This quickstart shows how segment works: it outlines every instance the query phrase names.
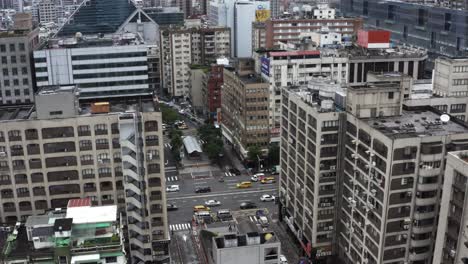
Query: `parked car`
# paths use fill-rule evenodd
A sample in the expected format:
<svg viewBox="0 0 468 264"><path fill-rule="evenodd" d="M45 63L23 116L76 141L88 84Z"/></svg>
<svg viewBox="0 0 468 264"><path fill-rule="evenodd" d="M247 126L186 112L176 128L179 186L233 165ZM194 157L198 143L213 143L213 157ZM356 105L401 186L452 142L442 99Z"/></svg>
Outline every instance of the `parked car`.
<svg viewBox="0 0 468 264"><path fill-rule="evenodd" d="M166 187L166 192L178 192L180 190L179 185L170 185Z"/></svg>
<svg viewBox="0 0 468 264"><path fill-rule="evenodd" d="M204 211L208 211L212 210L210 208L203 205L196 205L195 207L194 205L193 211L196 212Z"/></svg>
<svg viewBox="0 0 468 264"><path fill-rule="evenodd" d="M174 204L167 204L167 211L173 211L178 210L178 207Z"/></svg>
<svg viewBox="0 0 468 264"><path fill-rule="evenodd" d="M279 263L282 264L288 264L288 262L285 256L284 255L280 255L279 258Z"/></svg>
<svg viewBox="0 0 468 264"><path fill-rule="evenodd" d="M221 204L221 202L217 200L209 200L205 202L205 205L208 206L220 206Z"/></svg>
<svg viewBox="0 0 468 264"><path fill-rule="evenodd" d="M198 187L195 189L195 193L204 193L211 192L211 188L207 186L205 187Z"/></svg>
<svg viewBox="0 0 468 264"><path fill-rule="evenodd" d="M241 175L241 174L240 170L239 170L235 168L231 168L230 170L229 168L229 172L237 176Z"/></svg>
<svg viewBox="0 0 468 264"><path fill-rule="evenodd" d="M275 200L275 196L267 194L265 194L261 196L260 199L263 202L268 202L273 201Z"/></svg>
<svg viewBox="0 0 468 264"><path fill-rule="evenodd" d="M257 208L257 205L255 203L251 202L244 202L240 204L240 209L252 209Z"/></svg>
<svg viewBox="0 0 468 264"><path fill-rule="evenodd" d="M235 186L238 188L249 188L253 185L252 184L251 182L243 182L239 183Z"/></svg>

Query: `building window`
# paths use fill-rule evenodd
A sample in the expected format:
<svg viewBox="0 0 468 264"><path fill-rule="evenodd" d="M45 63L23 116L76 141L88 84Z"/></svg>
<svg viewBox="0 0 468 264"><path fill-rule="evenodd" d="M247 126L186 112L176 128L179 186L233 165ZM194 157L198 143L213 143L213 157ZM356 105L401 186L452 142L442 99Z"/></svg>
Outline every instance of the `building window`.
<svg viewBox="0 0 468 264"><path fill-rule="evenodd" d="M20 62L22 63L26 63L26 55L20 55Z"/></svg>
<svg viewBox="0 0 468 264"><path fill-rule="evenodd" d="M450 112L453 113L464 113L466 110L466 104L454 104L450 106Z"/></svg>
<svg viewBox="0 0 468 264"><path fill-rule="evenodd" d="M9 72L7 68L5 68L1 71L3 71L3 76L9 76Z"/></svg>
<svg viewBox="0 0 468 264"><path fill-rule="evenodd" d="M468 83L468 79L453 79L453 84L454 86L463 85L467 85Z"/></svg>
<svg viewBox="0 0 468 264"><path fill-rule="evenodd" d="M16 68L12 68L12 75L14 76L18 75L18 69Z"/></svg>
<svg viewBox="0 0 468 264"><path fill-rule="evenodd" d="M25 51L25 44L23 43L19 43L19 50L21 51Z"/></svg>
<svg viewBox="0 0 468 264"><path fill-rule="evenodd" d="M57 115L61 115L64 113L61 111L52 111L48 113L52 116Z"/></svg>
<svg viewBox="0 0 468 264"><path fill-rule="evenodd" d="M15 52L16 51L15 44L13 43L9 45L10 52Z"/></svg>
<svg viewBox="0 0 468 264"><path fill-rule="evenodd" d="M6 52L6 45L5 44L1 44L0 47L0 52Z"/></svg>
<svg viewBox="0 0 468 264"><path fill-rule="evenodd" d="M11 59L11 63L17 63L16 56L11 56L10 59Z"/></svg>
<svg viewBox="0 0 468 264"><path fill-rule="evenodd" d="M394 99L394 92L389 92L388 95L388 99Z"/></svg>

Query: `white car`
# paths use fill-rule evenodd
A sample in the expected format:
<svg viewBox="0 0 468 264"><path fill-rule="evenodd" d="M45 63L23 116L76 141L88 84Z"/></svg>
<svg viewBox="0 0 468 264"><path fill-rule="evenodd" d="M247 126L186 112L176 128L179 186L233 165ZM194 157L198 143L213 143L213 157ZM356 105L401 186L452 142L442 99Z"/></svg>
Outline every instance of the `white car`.
<svg viewBox="0 0 468 264"><path fill-rule="evenodd" d="M221 204L221 202L217 200L209 200L205 202L205 205L208 206L220 206Z"/></svg>
<svg viewBox="0 0 468 264"><path fill-rule="evenodd" d="M168 187L167 185L166 192L177 192L181 189L179 189L179 185L169 185Z"/></svg>
<svg viewBox="0 0 468 264"><path fill-rule="evenodd" d="M260 199L262 202L266 202L273 201L275 200L275 196L267 194L265 194L261 196Z"/></svg>
<svg viewBox="0 0 468 264"><path fill-rule="evenodd" d="M288 262L285 256L284 255L280 255L279 258L279 263L282 264L288 264Z"/></svg>

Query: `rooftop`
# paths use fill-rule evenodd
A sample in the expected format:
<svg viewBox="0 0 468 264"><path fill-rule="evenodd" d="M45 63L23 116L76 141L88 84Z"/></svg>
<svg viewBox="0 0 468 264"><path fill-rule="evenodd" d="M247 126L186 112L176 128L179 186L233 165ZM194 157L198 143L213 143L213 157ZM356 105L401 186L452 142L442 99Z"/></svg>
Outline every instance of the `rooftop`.
<svg viewBox="0 0 468 264"><path fill-rule="evenodd" d="M391 48L385 49L367 49L362 47L354 46L343 49L349 54L350 60L366 59L385 58L407 58L411 57L420 58L427 58L427 51L421 48L417 48L409 46L399 45L400 46L395 46Z"/></svg>
<svg viewBox="0 0 468 264"><path fill-rule="evenodd" d="M60 36L72 36L78 32L85 34L96 34L101 33L103 34L116 32L117 30L136 9L132 1L124 0L92 0L88 1L84 1L78 9L71 15L66 23L57 34Z"/></svg>
<svg viewBox="0 0 468 264"><path fill-rule="evenodd" d="M198 141L195 137L191 136L187 136L183 138L183 143L188 153L191 154L194 152L202 153L203 152L201 147Z"/></svg>
<svg viewBox="0 0 468 264"><path fill-rule="evenodd" d="M245 84L266 83L265 82L261 76L255 73L250 73L252 74L248 74L239 76L239 79Z"/></svg>
<svg viewBox="0 0 468 264"><path fill-rule="evenodd" d="M137 101L137 99L125 100L120 99L118 100L110 101L110 108L109 113L93 113L92 108L92 104L88 102L80 102L80 111L79 116L101 115L122 113L133 110L137 111L146 112L151 112L158 111L158 105L152 100L145 100ZM37 118L34 105L19 105L17 106L0 106L0 122L27 120L37 120Z"/></svg>
<svg viewBox="0 0 468 264"><path fill-rule="evenodd" d="M112 222L116 221L117 217L117 205L110 205L108 206L95 206L97 207L88 206L72 207L67 209L66 218L73 218L73 224L97 223L106 222Z"/></svg>
<svg viewBox="0 0 468 264"><path fill-rule="evenodd" d="M367 122L370 126L392 139L432 136L441 136L453 134L468 133L468 127L460 121L458 121L454 118L447 122L443 122L439 119L441 115L437 113L430 107L415 110L404 109L401 116L375 118L361 119L362 121Z"/></svg>
<svg viewBox="0 0 468 264"><path fill-rule="evenodd" d="M77 48L98 47L117 46L140 45L145 44L144 39L139 35L132 33L128 33L96 34L83 36L82 34L78 33L73 36L65 36L57 37L49 39L47 45L46 45L48 49L59 48Z"/></svg>

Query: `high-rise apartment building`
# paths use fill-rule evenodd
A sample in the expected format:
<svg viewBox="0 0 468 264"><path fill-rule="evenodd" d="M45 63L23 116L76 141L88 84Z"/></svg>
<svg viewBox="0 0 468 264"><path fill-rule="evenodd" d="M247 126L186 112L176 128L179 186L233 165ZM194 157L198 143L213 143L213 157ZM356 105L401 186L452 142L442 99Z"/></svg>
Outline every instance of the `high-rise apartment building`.
<svg viewBox="0 0 468 264"><path fill-rule="evenodd" d="M51 0L42 0L38 5L38 14L39 22L44 24L54 22L52 23L57 23L58 21L58 6L55 1Z"/></svg>
<svg viewBox="0 0 468 264"><path fill-rule="evenodd" d="M2 67L0 74L0 105L5 105L31 103L34 99L34 92L33 90L34 84L31 59L33 52L39 44L39 39L38 37L39 29L32 27L31 19L30 15L22 14L18 14L15 19L17 22L14 29L8 31L0 32L0 55ZM19 16L28 17L29 23L19 23Z"/></svg>
<svg viewBox="0 0 468 264"><path fill-rule="evenodd" d="M269 128L269 84L254 72L254 64L252 60L248 59L238 59L236 67L226 67L223 72L224 84L221 90L222 104L221 114L222 118L222 123L221 127L223 136L230 142L241 157L246 159L249 147L256 146L266 150L270 141Z"/></svg>
<svg viewBox="0 0 468 264"><path fill-rule="evenodd" d="M440 188L444 174L445 152L454 150L467 148L468 132L466 125L456 121L443 122L440 117L440 113L431 108L402 109L398 101L402 100L402 92L388 89L388 84L349 88L347 101L347 119L343 171L343 182L339 236L340 255L350 263L362 262L375 263L389 262L397 260L416 263L428 263L431 259L434 248L434 241L430 239L436 230L440 199Z"/></svg>
<svg viewBox="0 0 468 264"><path fill-rule="evenodd" d="M340 84L348 84L352 86L361 85L367 81L367 74L370 72L401 72L409 75L415 79L421 79L424 75L424 63L427 58L427 54L421 50L402 46L397 46L392 49L373 49L353 46L341 49L302 50L286 51L276 51L264 52L260 51L255 53L258 65L256 70L266 80L270 83L270 128L273 142L279 140L279 132L281 112L280 102L281 100L281 90L283 87L307 85L310 81L319 77L323 77L327 78L329 82Z"/></svg>
<svg viewBox="0 0 468 264"><path fill-rule="evenodd" d="M46 209L65 207L70 199L90 197L93 202L98 205L116 204L125 217L124 221L128 228L128 240L132 262L159 261L168 260L168 229L165 196L164 165L160 140L162 139L161 114L151 99L147 101L126 99L121 103L114 101L79 105L75 87L48 87L43 89L36 95L36 107L1 108L0 133L0 178L1 182L0 195L2 201L0 212L2 222L14 223L19 220L26 220L27 216L42 214Z"/></svg>
<svg viewBox="0 0 468 264"><path fill-rule="evenodd" d="M230 29L223 27L198 27L190 28L184 27L182 28L166 28L161 31L161 42L162 66L163 85L166 90L165 92L173 96L178 97L189 96L190 82L190 65L195 64L205 65L215 63L217 58L224 57L230 57Z"/></svg>
<svg viewBox="0 0 468 264"><path fill-rule="evenodd" d="M285 19L274 19L265 21L266 26L265 37L266 46L264 48L270 49L274 47L278 41L285 43L300 41L304 33L317 32L321 31L326 28L328 31L333 32L341 33L343 38L351 40L353 36L357 35L358 30L362 28L363 24L363 20L360 18L345 18L340 17L336 18L316 19L304 18L306 19L297 19L293 18Z"/></svg>
<svg viewBox="0 0 468 264"><path fill-rule="evenodd" d="M453 117L465 122L468 121L468 110L467 106L468 102L468 80L467 76L468 70L468 59L464 58L458 58L440 57L435 60L435 66L433 72L432 82L425 85L423 83L422 88L427 87L425 91L424 90L414 94L404 103L409 106L419 106L430 105L442 112L448 113Z"/></svg>
<svg viewBox="0 0 468 264"><path fill-rule="evenodd" d="M434 251L434 257L433 264L446 263L467 263L468 259L468 238L466 235L468 228L466 224L468 220L467 209L468 155L468 151L460 151L456 152L450 152L447 154L445 174L443 183L438 226Z"/></svg>
<svg viewBox="0 0 468 264"><path fill-rule="evenodd" d="M466 56L468 47L468 40L466 36L467 25L466 20L466 11L419 3L410 3L402 1L393 1L345 0L341 0L340 12L347 16L356 16L363 17L365 23L368 28L374 28L387 30L392 32L392 40L398 43L408 44L421 47L428 50L432 61L438 56L442 55L447 56ZM429 63L427 70L432 69L433 65Z"/></svg>
<svg viewBox="0 0 468 264"><path fill-rule="evenodd" d="M148 47L138 35L130 33L100 37L78 37L70 39L57 39L50 41L48 48L40 50L34 52L34 63L36 74L36 84L38 88L53 85L77 85L81 93L81 98L98 98L140 96L149 95L153 93L148 84Z"/></svg>
<svg viewBox="0 0 468 264"><path fill-rule="evenodd" d="M441 188L444 176L445 156L447 152L468 149L468 126L456 119L448 121L441 117L441 112L428 106L412 108L403 105L405 91L403 83L382 81L347 87L346 103L337 99L335 105L345 106L346 112L340 120L333 114L321 124L333 124L333 129L320 131L337 131L339 137L328 143L324 137L318 137L319 131L308 126L319 126L319 122L308 122L326 114L313 112L309 109L324 103L320 96L308 96L303 92L301 104L305 110L289 98L283 98L283 110L281 146L281 161L280 200L283 207L282 215L310 257L315 259L332 254L337 254L347 263L390 263L395 262L430 263L435 247L433 236L437 229L437 222L441 199L445 195ZM334 207L329 213L338 215L335 222L323 217L317 212L322 208ZM341 180L337 186L327 187L327 178L330 172ZM325 102L325 110L335 104ZM317 181L310 176L321 173ZM339 148L334 148L327 144L338 144ZM323 199L322 195L330 195L330 199ZM326 241L330 244L318 244ZM312 229L318 221L316 229Z"/></svg>
<svg viewBox="0 0 468 264"><path fill-rule="evenodd" d="M260 16L260 14L269 14L270 10L270 1L255 1L213 0L209 2L208 15L208 19L211 25L224 26L231 28L231 56L239 58L250 58L252 55L252 22L261 22L269 16Z"/></svg>
<svg viewBox="0 0 468 264"><path fill-rule="evenodd" d="M280 145L281 151L280 195L281 207L280 215L295 235L308 256L315 258L316 254L319 259L331 255L336 231L336 223L338 219L335 209L339 199L337 195L339 182L338 171L340 145L342 141L340 133L345 118L345 113L337 109L330 98L319 97L319 92L306 89L289 89L283 88L282 95L281 141Z"/></svg>

